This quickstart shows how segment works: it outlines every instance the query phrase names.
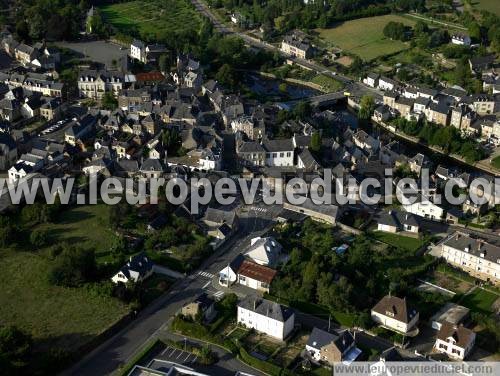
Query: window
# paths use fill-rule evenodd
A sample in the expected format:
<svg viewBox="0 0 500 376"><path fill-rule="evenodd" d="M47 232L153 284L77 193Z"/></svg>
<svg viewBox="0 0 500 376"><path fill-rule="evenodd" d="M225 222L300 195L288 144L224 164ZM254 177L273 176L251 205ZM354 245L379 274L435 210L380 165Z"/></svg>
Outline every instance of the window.
<svg viewBox="0 0 500 376"><path fill-rule="evenodd" d="M284 158L284 154L282 151L280 154L281 159L283 156Z"/></svg>
<svg viewBox="0 0 500 376"><path fill-rule="evenodd" d="M291 156L291 152L287 152L287 157L290 157Z"/></svg>
<svg viewBox="0 0 500 376"><path fill-rule="evenodd" d="M245 282L246 281L246 277L245 276L241 276L241 274L239 278L240 282Z"/></svg>
<svg viewBox="0 0 500 376"><path fill-rule="evenodd" d="M277 158L277 153L272 153L272 157L275 158Z"/></svg>

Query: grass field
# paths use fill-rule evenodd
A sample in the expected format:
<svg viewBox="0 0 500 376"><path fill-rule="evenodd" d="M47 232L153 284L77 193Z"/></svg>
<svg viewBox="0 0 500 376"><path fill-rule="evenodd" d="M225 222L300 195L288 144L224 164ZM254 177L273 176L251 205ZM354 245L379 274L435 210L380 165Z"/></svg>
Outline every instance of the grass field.
<svg viewBox="0 0 500 376"><path fill-rule="evenodd" d="M346 52L355 54L367 62L380 56L392 54L410 47L404 42L391 40L383 35L383 29L387 23L391 21L404 23L405 25L412 26L415 22L407 18L395 15L384 15L375 17L365 18L344 22L335 27L327 29L318 29L320 37L330 46L337 46L341 48Z"/></svg>
<svg viewBox="0 0 500 376"><path fill-rule="evenodd" d="M492 314L492 306L498 297L498 295L488 291L478 288L476 288L473 292L467 295L461 300L460 304L472 310L473 311L485 314Z"/></svg>
<svg viewBox="0 0 500 376"><path fill-rule="evenodd" d="M152 39L159 38L166 33L177 32L184 30L197 30L201 19L188 0L151 0L147 1L134 1L107 5L100 7L101 12L108 23L109 23L122 33L137 34L144 39Z"/></svg>
<svg viewBox="0 0 500 376"><path fill-rule="evenodd" d="M496 0L473 0L472 3L474 8L480 10L486 10L496 14L500 17L500 1Z"/></svg>
<svg viewBox="0 0 500 376"><path fill-rule="evenodd" d="M389 245L413 252L417 251L420 247L425 243L420 239L393 234L380 231L376 231L372 233L376 239L380 241Z"/></svg>
<svg viewBox="0 0 500 376"><path fill-rule="evenodd" d="M39 254L20 251L3 250L0 255L0 283L2 287L0 291L0 324L8 324L15 325L27 331L34 337L35 349L42 350L50 348L59 348L70 351L75 350L80 346L92 339L126 314L129 310L127 306L112 298L95 296L84 288L64 288L50 285L47 279L47 275L51 260Z"/></svg>
<svg viewBox="0 0 500 376"><path fill-rule="evenodd" d="M36 350L45 350L49 348L57 348L73 351L105 330L129 312L129 307L116 299L95 294L85 288L66 288L51 285L48 281L51 260L48 256L48 247L29 252L19 247L15 249L0 249L0 319L0 324L11 324L26 330L33 336ZM50 230L50 245L63 241L94 249L98 256L112 244L114 235L108 228L106 224L109 207L104 205L78 206L62 213L56 222L39 226Z"/></svg>
<svg viewBox="0 0 500 376"><path fill-rule="evenodd" d="M500 156L498 156L494 158L491 163L494 168L500 169Z"/></svg>
<svg viewBox="0 0 500 376"><path fill-rule="evenodd" d="M102 204L96 205L77 206L61 213L56 223L51 223L38 226L49 231L50 240L52 244L60 242L67 242L71 244L78 244L84 248L89 248L94 249L98 262L107 262L109 249L117 236L109 229L108 220L110 206Z"/></svg>

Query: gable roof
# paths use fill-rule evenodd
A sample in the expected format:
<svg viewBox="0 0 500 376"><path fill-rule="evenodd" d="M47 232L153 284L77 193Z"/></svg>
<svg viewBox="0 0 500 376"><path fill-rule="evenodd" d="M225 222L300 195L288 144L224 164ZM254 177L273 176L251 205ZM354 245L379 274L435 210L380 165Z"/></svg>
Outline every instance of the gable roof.
<svg viewBox="0 0 500 376"><path fill-rule="evenodd" d="M281 322L285 322L294 315L294 311L290 307L284 306L272 301L251 296L248 296L242 301L237 306L245 309Z"/></svg>
<svg viewBox="0 0 500 376"><path fill-rule="evenodd" d="M248 251L245 252L245 255L256 261L260 261L271 265L277 262L282 248L281 244L277 242L274 237L266 237L264 238L258 237L251 239L251 245Z"/></svg>
<svg viewBox="0 0 500 376"><path fill-rule="evenodd" d="M455 345L464 348L468 346L470 342L474 339L475 333L471 330L461 325L457 326L451 324L447 322L444 322L441 327L437 334L437 338L443 341L448 341L448 338L452 337L456 341Z"/></svg>
<svg viewBox="0 0 500 376"><path fill-rule="evenodd" d="M255 280L269 284L271 283L277 273L277 271L262 265L257 264L248 260L244 260L241 264L238 270L238 274L248 277Z"/></svg>
<svg viewBox="0 0 500 376"><path fill-rule="evenodd" d="M127 279L131 279L130 271L138 272L139 276L143 276L149 272L153 268L154 264L147 256L144 251L137 255L130 258L128 262L118 271L125 275Z"/></svg>
<svg viewBox="0 0 500 376"><path fill-rule="evenodd" d="M386 295L371 310L385 316L390 316L396 320L401 322L408 323L419 313L413 308L409 307L407 303L405 298L402 299L396 296Z"/></svg>

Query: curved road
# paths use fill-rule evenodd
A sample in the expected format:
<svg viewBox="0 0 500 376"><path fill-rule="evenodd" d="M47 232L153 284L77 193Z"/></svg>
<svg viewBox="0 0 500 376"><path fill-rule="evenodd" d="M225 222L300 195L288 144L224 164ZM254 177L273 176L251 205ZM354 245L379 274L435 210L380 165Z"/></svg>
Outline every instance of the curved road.
<svg viewBox="0 0 500 376"><path fill-rule="evenodd" d="M159 298L139 313L136 319L112 337L99 346L70 368L64 371L61 375L72 375L76 376L89 375L108 375L113 373L116 369L125 364L137 354L148 340L157 336L168 328L168 322L180 309L186 303L191 301L204 291L206 280L199 278L198 271L204 271L215 275L249 244L251 238L262 235L271 228L273 221L283 208L279 206L265 206L266 212L251 209L257 207L264 207L264 204L255 204L246 212L241 214L239 232L224 245L208 258L198 270L182 280L177 281L167 293Z"/></svg>

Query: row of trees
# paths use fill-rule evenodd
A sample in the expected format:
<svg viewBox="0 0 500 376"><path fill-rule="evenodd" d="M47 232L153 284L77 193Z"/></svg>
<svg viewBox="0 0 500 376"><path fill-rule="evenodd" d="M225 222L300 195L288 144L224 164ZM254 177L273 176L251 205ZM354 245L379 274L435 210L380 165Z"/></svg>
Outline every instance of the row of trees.
<svg viewBox="0 0 500 376"><path fill-rule="evenodd" d="M393 125L398 129L409 135L418 137L431 146L437 146L443 149L447 153L453 153L462 156L467 162L472 163L482 159L485 157L484 151L479 144L472 139L464 136L458 129L452 126L445 127L423 121L409 121L403 118L398 118L393 121Z"/></svg>

